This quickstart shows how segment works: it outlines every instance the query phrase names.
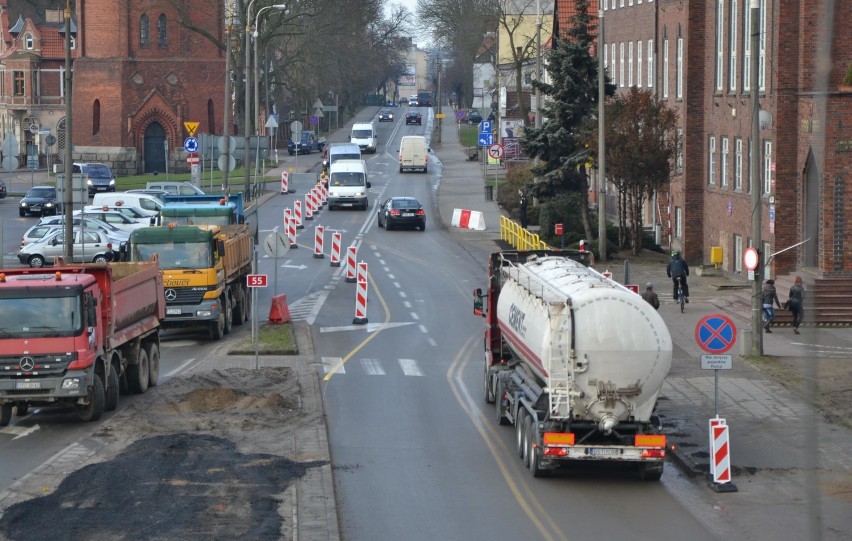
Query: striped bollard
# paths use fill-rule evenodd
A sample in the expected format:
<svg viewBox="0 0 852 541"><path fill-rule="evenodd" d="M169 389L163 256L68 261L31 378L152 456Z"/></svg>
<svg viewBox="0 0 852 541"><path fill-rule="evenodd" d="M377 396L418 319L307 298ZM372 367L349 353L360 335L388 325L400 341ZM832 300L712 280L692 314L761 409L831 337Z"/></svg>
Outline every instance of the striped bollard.
<svg viewBox="0 0 852 541"><path fill-rule="evenodd" d="M305 196L305 208L304 213L305 221L309 221L313 220L313 205L311 196L309 191Z"/></svg>
<svg viewBox="0 0 852 541"><path fill-rule="evenodd" d="M356 304L355 317L353 320L353 324L365 324L369 322L366 314L368 285L367 282L367 263L362 261L363 262L358 263L358 275L356 291Z"/></svg>
<svg viewBox="0 0 852 541"><path fill-rule="evenodd" d="M289 215L285 215L285 231L288 238L289 245L291 249L297 249L298 247L296 240L296 232L295 219Z"/></svg>
<svg viewBox="0 0 852 541"><path fill-rule="evenodd" d="M287 171L282 171L281 176L281 193L288 193L289 189L289 172Z"/></svg>
<svg viewBox="0 0 852 541"><path fill-rule="evenodd" d="M346 276L345 281L349 283L354 283L356 280L356 270L357 248L356 246L349 246L347 250L346 267Z"/></svg>
<svg viewBox="0 0 852 541"><path fill-rule="evenodd" d="M328 194L328 186L327 182L320 184L320 189L322 200L322 204L325 205L327 204Z"/></svg>
<svg viewBox="0 0 852 541"><path fill-rule="evenodd" d="M304 227L302 220L302 203L300 199L296 199L294 202L293 217L295 221L295 225L296 229L303 229Z"/></svg>
<svg viewBox="0 0 852 541"><path fill-rule="evenodd" d="M331 267L340 267L341 263L340 251L341 247L342 234L338 231L334 232L333 231L332 240L330 263Z"/></svg>
<svg viewBox="0 0 852 541"><path fill-rule="evenodd" d="M287 229L287 223L289 219L292 219L292 210L289 208L284 208L283 210L284 226L284 231L286 235Z"/></svg>
<svg viewBox="0 0 852 541"><path fill-rule="evenodd" d="M726 420L718 417L709 420L710 438L710 470L713 488L717 492L737 492L738 490L732 481L730 458L729 433Z"/></svg>
<svg viewBox="0 0 852 541"><path fill-rule="evenodd" d="M323 248L324 236L324 226L318 224L315 228L315 243L313 257L316 258L324 258Z"/></svg>
<svg viewBox="0 0 852 541"><path fill-rule="evenodd" d="M313 207L313 213L316 214L320 212L321 206L319 194L319 188L315 185L311 190L311 199Z"/></svg>

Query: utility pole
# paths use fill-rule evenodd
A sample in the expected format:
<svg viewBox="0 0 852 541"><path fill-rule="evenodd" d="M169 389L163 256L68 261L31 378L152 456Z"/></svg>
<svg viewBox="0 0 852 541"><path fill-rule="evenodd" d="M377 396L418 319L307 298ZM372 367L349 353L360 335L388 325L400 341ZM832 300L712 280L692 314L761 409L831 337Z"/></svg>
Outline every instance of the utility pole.
<svg viewBox="0 0 852 541"><path fill-rule="evenodd" d="M441 114L442 110L442 63L440 55L437 60L437 93L436 97L437 105L437 120L438 122L436 136L436 143L442 143L442 123L443 119Z"/></svg>
<svg viewBox="0 0 852 541"><path fill-rule="evenodd" d="M541 82L542 73L541 56L541 37L542 19L539 0L537 0L537 26L536 49L536 81ZM535 92L535 102L536 106L535 117L535 127L540 128L542 123L541 106L541 92L540 88L536 87Z"/></svg>
<svg viewBox="0 0 852 541"><path fill-rule="evenodd" d="M64 14L65 64L64 92L65 96L65 141L64 164L64 180L63 211L65 219L64 228L64 237L66 241L64 245L64 257L69 263L73 261L73 202L72 193L73 189L72 172L72 77L71 50L71 0L66 0L66 6Z"/></svg>
<svg viewBox="0 0 852 541"><path fill-rule="evenodd" d="M605 69L603 56L604 40L604 9L598 8L599 26L597 45L598 66L599 70L598 81L598 128L599 132L598 149L599 166L598 171L598 219L599 233L598 248L601 261L605 262L607 258L606 223L606 169L605 120Z"/></svg>
<svg viewBox="0 0 852 541"><path fill-rule="evenodd" d="M760 141L759 100L758 64L759 60L759 0L750 0L750 63L749 67L752 114L752 123L749 165L752 195L752 229L753 247L758 251L759 257L752 287L752 338L751 351L752 355L763 356L762 313L762 305L761 296L763 271L767 257L762 248L762 236L761 232L762 220L761 189L758 172L761 147Z"/></svg>
<svg viewBox="0 0 852 541"><path fill-rule="evenodd" d="M244 42L245 63L244 70L244 179L244 192L250 200L251 196L250 181L250 174L249 170L250 162L250 126L252 121L250 120L251 100L250 94L251 58L250 54L252 29L251 28L251 10L255 0L251 0L247 6L245 19Z"/></svg>
<svg viewBox="0 0 852 541"><path fill-rule="evenodd" d="M222 147L225 158L224 161L222 186L223 194L227 196L229 193L229 158L231 150L229 145L230 141L229 128L231 112L231 60L232 44L231 46L232 17L232 13L225 13L225 22L226 54L225 74L226 76L225 87L225 99L223 111L223 143Z"/></svg>

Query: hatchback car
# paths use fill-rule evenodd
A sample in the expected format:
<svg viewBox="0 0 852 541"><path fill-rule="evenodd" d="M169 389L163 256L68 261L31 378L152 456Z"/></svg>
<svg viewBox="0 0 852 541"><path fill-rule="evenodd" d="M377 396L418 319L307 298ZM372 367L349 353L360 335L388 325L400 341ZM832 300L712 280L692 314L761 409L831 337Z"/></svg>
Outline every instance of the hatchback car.
<svg viewBox="0 0 852 541"><path fill-rule="evenodd" d="M426 215L420 202L416 199L412 197L390 197L379 207L378 214L378 226L390 230L397 227L417 228L424 232L426 227L425 221Z"/></svg>
<svg viewBox="0 0 852 541"><path fill-rule="evenodd" d="M384 109L379 112L378 119L380 122L387 121L393 121L394 116L392 111L388 109Z"/></svg>
<svg viewBox="0 0 852 541"><path fill-rule="evenodd" d="M422 125L422 118L421 113L417 112L408 112L406 114L405 121L406 125L413 124Z"/></svg>
<svg viewBox="0 0 852 541"><path fill-rule="evenodd" d="M35 186L30 189L21 200L19 204L19 216L36 215L43 216L56 214L58 204L56 190L53 186Z"/></svg>
<svg viewBox="0 0 852 541"><path fill-rule="evenodd" d="M75 262L87 262L104 263L118 259L118 247L114 247L104 232L85 229L74 229L73 258ZM17 256L20 262L34 268L39 268L53 263L55 257L62 257L65 252L65 234L64 229L58 228L46 236L43 240L26 245L18 252Z"/></svg>

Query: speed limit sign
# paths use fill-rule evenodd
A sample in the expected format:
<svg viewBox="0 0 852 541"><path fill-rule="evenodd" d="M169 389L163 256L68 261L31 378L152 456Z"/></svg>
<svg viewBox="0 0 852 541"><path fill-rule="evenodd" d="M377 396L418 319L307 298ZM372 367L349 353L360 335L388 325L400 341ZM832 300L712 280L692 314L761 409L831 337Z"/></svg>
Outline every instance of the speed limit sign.
<svg viewBox="0 0 852 541"><path fill-rule="evenodd" d="M503 155L504 149L502 145L494 143L490 146L488 150L489 157L493 159L501 159Z"/></svg>

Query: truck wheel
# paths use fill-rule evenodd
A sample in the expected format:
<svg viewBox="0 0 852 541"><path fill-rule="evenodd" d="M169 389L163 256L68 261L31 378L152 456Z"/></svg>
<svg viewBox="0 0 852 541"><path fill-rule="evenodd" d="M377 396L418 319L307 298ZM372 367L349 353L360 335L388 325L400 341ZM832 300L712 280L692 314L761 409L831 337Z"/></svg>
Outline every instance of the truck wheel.
<svg viewBox="0 0 852 541"><path fill-rule="evenodd" d="M20 417L26 416L28 412L28 408L29 404L25 401L15 402L16 410L16 415Z"/></svg>
<svg viewBox="0 0 852 541"><path fill-rule="evenodd" d="M231 299L230 295L226 292L223 296L223 304L222 302L224 317L224 326L223 330L224 334L230 334L232 329L233 321L233 312Z"/></svg>
<svg viewBox="0 0 852 541"><path fill-rule="evenodd" d="M530 422L528 434L529 443L528 444L529 470L534 478L540 478L547 475L547 471L540 467L540 459L541 449L536 447L533 443L536 441L534 432L537 428Z"/></svg>
<svg viewBox="0 0 852 541"><path fill-rule="evenodd" d="M502 378L497 377L497 384L495 400L495 406L498 425L504 425L508 424L508 420L506 419L504 414L503 397L505 393L505 385Z"/></svg>
<svg viewBox="0 0 852 541"><path fill-rule="evenodd" d="M248 295L243 287L239 286L236 291L235 302L233 310L233 323L237 325L242 325L247 320L246 305L246 299Z"/></svg>
<svg viewBox="0 0 852 541"><path fill-rule="evenodd" d="M658 481L661 479L664 469L664 463L660 462L661 463L642 463L639 467L639 475L640 479L648 481Z"/></svg>
<svg viewBox="0 0 852 541"><path fill-rule="evenodd" d="M215 321L210 322L209 331L209 335L212 340L221 340L224 335L224 316L220 315Z"/></svg>
<svg viewBox="0 0 852 541"><path fill-rule="evenodd" d="M523 438L523 446L522 461L524 466L528 468L531 446L531 440L530 440L532 420L532 416L525 416L522 424Z"/></svg>
<svg viewBox="0 0 852 541"><path fill-rule="evenodd" d="M89 404L76 406L78 416L83 422L97 421L102 415L105 409L105 393L103 384L99 375L95 375L93 380L92 387L89 397Z"/></svg>
<svg viewBox="0 0 852 541"><path fill-rule="evenodd" d="M484 383L485 397L486 403L491 404L495 402L495 397L489 376L489 371L486 365L484 376Z"/></svg>
<svg viewBox="0 0 852 541"><path fill-rule="evenodd" d="M147 390L149 381L149 361L148 354L145 348L139 348L137 363L128 365L127 369L128 385L132 393L137 394L142 394Z"/></svg>
<svg viewBox="0 0 852 541"><path fill-rule="evenodd" d="M519 458L523 458L524 452L525 435L524 426L524 422L527 417L527 415L524 410L519 408L518 414L515 420L516 436L516 450Z"/></svg>
<svg viewBox="0 0 852 541"><path fill-rule="evenodd" d="M159 348L157 344L152 341L147 347L149 363L149 380L148 387L155 387L158 381L160 368L160 363Z"/></svg>
<svg viewBox="0 0 852 541"><path fill-rule="evenodd" d="M10 423L12 416L12 411L14 404L10 403L5 403L0 406L0 426L6 426Z"/></svg>
<svg viewBox="0 0 852 541"><path fill-rule="evenodd" d="M119 396L119 378L117 369L113 366L109 366L108 369L109 373L107 381L107 387L105 391L105 411L112 411L117 408Z"/></svg>

